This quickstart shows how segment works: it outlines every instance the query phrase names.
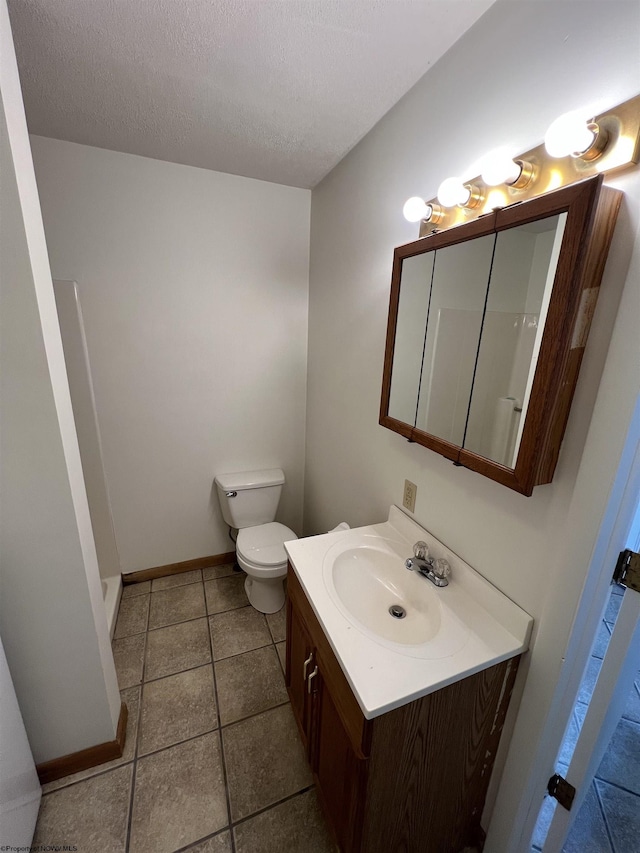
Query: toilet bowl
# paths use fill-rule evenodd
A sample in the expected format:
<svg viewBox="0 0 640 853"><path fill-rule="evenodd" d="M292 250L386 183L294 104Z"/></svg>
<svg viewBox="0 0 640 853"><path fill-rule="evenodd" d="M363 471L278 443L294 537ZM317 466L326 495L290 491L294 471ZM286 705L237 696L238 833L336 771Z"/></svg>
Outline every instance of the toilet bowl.
<svg viewBox="0 0 640 853"><path fill-rule="evenodd" d="M216 475L215 482L223 517L229 526L238 530L236 545L237 564L246 572L245 588L250 604L262 613L274 613L281 609L285 601L284 582L287 571L287 556L284 546L284 542L296 539L296 534L286 526L274 521L285 477L281 468Z"/></svg>
<svg viewBox="0 0 640 853"><path fill-rule="evenodd" d="M295 533L284 525L276 522L264 524L239 530L236 545L236 553L238 564L246 573L245 588L249 601L254 608L264 613L274 613L281 609L284 604L285 596L283 581L287 573L287 556L283 543L297 538Z"/></svg>

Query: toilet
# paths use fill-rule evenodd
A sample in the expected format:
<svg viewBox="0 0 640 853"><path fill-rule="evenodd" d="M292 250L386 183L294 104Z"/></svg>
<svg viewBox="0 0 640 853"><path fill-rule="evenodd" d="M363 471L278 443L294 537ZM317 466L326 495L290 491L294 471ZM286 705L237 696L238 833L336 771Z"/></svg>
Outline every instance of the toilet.
<svg viewBox="0 0 640 853"><path fill-rule="evenodd" d="M287 572L287 556L283 542L297 539L296 534L286 526L274 521L285 477L281 468L234 473L218 474L214 480L224 520L231 527L237 529L236 552L238 564L246 572L245 589L251 605L261 613L274 613L281 609L285 601L284 582Z"/></svg>

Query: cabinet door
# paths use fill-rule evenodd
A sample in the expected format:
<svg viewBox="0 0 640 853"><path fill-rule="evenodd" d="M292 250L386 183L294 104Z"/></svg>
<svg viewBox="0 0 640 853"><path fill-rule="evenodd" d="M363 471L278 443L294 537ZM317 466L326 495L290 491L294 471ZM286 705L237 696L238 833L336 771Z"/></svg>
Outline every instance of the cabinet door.
<svg viewBox="0 0 640 853"><path fill-rule="evenodd" d="M289 597L287 601L287 636L286 659L286 683L294 715L298 724L305 748L309 755L310 708L311 704L310 697L307 691L307 677L313 671L315 664L315 655L310 638L295 607Z"/></svg>
<svg viewBox="0 0 640 853"><path fill-rule="evenodd" d="M320 798L331 823L341 850L345 853L354 853L360 849L362 818L368 760L357 757L353 749L347 732L326 684L321 678L322 668L312 684L311 704L313 723L313 741L311 745L311 763L318 785Z"/></svg>

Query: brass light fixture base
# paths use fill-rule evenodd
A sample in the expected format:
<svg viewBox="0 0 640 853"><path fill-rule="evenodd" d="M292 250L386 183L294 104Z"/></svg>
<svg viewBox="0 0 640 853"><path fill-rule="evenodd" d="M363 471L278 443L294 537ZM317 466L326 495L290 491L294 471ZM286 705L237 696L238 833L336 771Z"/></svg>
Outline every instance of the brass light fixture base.
<svg viewBox="0 0 640 853"><path fill-rule="evenodd" d="M484 194L480 186L473 182L464 184L465 188L470 192L469 198L466 202L458 205L459 208L466 210L475 210L481 205L484 200Z"/></svg>
<svg viewBox="0 0 640 853"><path fill-rule="evenodd" d="M591 162L597 160L603 153L609 141L609 134L605 129L601 129L595 120L588 123L587 127L594 135L594 140L590 147L585 152L574 152L571 156L577 159L581 159L587 162Z"/></svg>
<svg viewBox="0 0 640 853"><path fill-rule="evenodd" d="M437 225L443 220L445 215L445 211L443 207L435 202L431 202L430 204L432 211L430 216L428 219L422 220L430 225Z"/></svg>
<svg viewBox="0 0 640 853"><path fill-rule="evenodd" d="M520 173L514 181L507 182L507 185L518 190L526 188L536 180L537 176L535 165L530 162L521 159L517 159L514 161L520 168Z"/></svg>
<svg viewBox="0 0 640 853"><path fill-rule="evenodd" d="M640 94L602 114L594 117L589 128L598 133L591 147L577 156L553 158L548 155L543 144L522 153L515 161L522 164L521 174L511 186L487 187L479 176L465 183L469 187L474 186L481 200L474 207L470 206L471 197L466 205L443 209L438 224L440 231L474 220L498 207L506 207L518 201L527 200L600 173L610 174L637 164L640 154ZM428 222L423 221L420 226L420 237L429 236L436 220L432 219ZM437 208L437 199L427 202Z"/></svg>

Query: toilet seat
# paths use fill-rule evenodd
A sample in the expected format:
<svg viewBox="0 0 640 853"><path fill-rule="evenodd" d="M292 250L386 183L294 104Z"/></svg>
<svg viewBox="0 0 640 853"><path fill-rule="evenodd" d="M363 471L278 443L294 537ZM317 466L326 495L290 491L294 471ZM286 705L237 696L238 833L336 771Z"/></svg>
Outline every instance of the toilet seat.
<svg viewBox="0 0 640 853"><path fill-rule="evenodd" d="M282 576L286 571L288 558L283 543L297 538L296 534L286 526L277 522L271 522L261 525L241 529L238 533L236 544L236 550L239 564L247 571L256 576L265 578Z"/></svg>

